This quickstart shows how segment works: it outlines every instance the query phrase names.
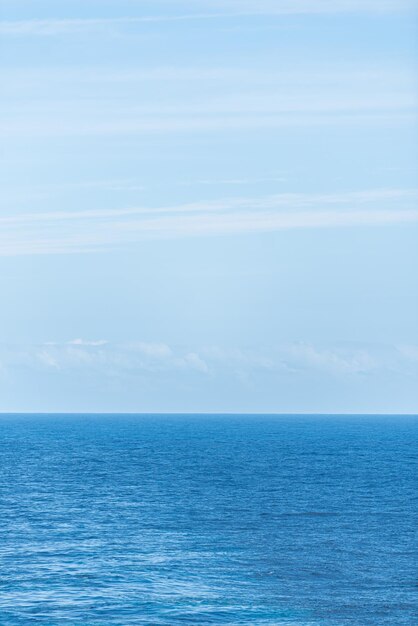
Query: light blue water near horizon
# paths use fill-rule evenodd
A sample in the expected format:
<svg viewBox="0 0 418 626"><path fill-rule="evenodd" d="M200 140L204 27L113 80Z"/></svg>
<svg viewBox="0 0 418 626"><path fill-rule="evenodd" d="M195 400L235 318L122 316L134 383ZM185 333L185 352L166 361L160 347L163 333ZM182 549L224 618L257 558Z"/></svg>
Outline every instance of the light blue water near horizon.
<svg viewBox="0 0 418 626"><path fill-rule="evenodd" d="M408 416L277 416L3 415L0 419L0 625L9 626L30 624L59 625L160 625L349 626L409 626L418 623L418 534L417 465L418 417Z"/></svg>

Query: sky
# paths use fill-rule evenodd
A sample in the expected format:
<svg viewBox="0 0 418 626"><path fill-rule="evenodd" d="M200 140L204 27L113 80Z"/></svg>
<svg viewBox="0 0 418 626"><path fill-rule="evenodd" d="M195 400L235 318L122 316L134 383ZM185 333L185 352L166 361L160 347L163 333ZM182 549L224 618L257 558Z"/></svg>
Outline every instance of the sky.
<svg viewBox="0 0 418 626"><path fill-rule="evenodd" d="M0 412L127 412L418 413L418 75L418 2L412 0L7 0L0 0L0 295Z"/></svg>

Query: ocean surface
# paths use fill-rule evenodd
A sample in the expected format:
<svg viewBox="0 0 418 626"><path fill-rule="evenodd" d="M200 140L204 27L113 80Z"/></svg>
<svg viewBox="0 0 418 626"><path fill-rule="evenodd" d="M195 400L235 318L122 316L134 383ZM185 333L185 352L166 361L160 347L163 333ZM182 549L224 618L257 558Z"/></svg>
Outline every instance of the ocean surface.
<svg viewBox="0 0 418 626"><path fill-rule="evenodd" d="M5 416L0 418L0 625L144 625L353 626L416 626L418 622L418 417L154 416Z"/></svg>

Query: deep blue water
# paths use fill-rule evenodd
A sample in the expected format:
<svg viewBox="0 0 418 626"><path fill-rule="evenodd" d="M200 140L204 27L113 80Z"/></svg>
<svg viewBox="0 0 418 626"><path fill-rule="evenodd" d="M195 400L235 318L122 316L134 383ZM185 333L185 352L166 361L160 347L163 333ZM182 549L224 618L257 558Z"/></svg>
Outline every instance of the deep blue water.
<svg viewBox="0 0 418 626"><path fill-rule="evenodd" d="M0 422L0 626L41 624L50 625L190 625L309 626L320 625L397 626L418 624L418 536L417 469L418 417L380 417L116 416L2 416Z"/></svg>

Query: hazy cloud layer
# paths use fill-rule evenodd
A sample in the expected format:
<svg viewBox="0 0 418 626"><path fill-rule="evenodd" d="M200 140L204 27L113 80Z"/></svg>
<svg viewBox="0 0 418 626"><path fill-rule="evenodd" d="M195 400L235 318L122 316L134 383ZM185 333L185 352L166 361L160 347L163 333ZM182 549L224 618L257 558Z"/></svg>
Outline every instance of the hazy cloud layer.
<svg viewBox="0 0 418 626"><path fill-rule="evenodd" d="M124 377L129 375L144 374L157 377L163 372L197 372L204 376L212 377L222 372L229 371L231 375L243 380L243 375L250 376L256 372L273 372L277 375L288 375L297 376L307 372L339 377L372 375L384 371L414 375L418 374L418 345L391 346L359 343L319 344L304 342L274 345L263 350L228 348L217 346L182 347L169 345L163 342L132 341L119 344L100 339L74 339L65 343L49 342L33 345L0 345L0 354L3 373L17 371L21 368L43 371L54 370L64 374L73 371L90 371L105 377Z"/></svg>
<svg viewBox="0 0 418 626"><path fill-rule="evenodd" d="M62 343L47 343L35 345L0 346L0 389L15 390L21 388L27 379L37 380L39 386L29 389L25 397L35 409L41 403L48 405L43 395L47 388L52 399L58 394L62 406L74 406L68 395L74 387L91 410L101 410L110 397L123 409L125 393L130 397L130 409L147 410L150 399L155 410L164 409L168 400L173 411L188 406L188 395L192 389L213 410L222 411L230 405L229 391L240 394L247 400L254 396L261 409L277 412L287 409L291 397L294 412L304 408L300 400L306 392L313 411L317 405L311 394L331 386L347 393L361 391L387 380L404 386L410 394L418 379L418 347L414 345L391 346L367 344L344 344L320 345L306 342L278 345L262 350L224 348L217 346L184 347L137 341L117 344L103 340L87 340L78 339ZM260 401L260 393L268 395L268 405ZM327 406L326 398L321 398L322 406ZM83 393L87 393L88 401L83 398ZM22 411L27 407L22 401Z"/></svg>

